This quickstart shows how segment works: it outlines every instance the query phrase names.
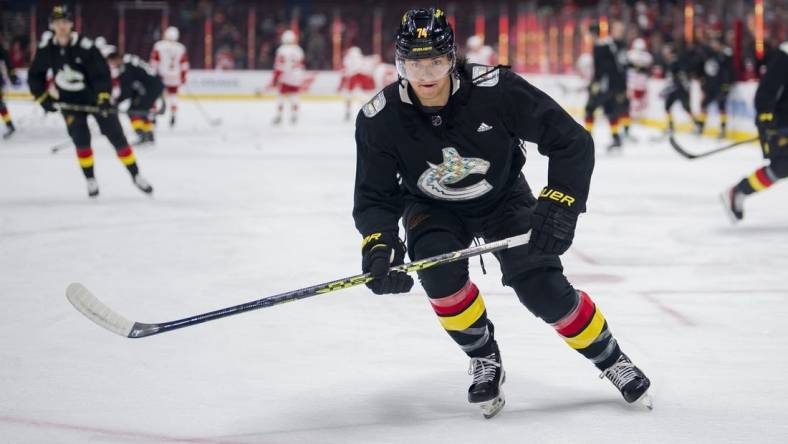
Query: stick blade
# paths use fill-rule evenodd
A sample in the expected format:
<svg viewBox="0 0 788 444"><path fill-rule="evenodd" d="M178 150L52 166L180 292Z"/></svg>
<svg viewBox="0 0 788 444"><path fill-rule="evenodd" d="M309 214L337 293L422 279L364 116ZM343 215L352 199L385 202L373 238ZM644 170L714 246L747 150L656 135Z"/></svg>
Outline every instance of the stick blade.
<svg viewBox="0 0 788 444"><path fill-rule="evenodd" d="M103 303L90 292L86 287L79 283L71 283L66 290L66 296L70 303L82 314L100 326L114 333L124 337L129 337L133 329L134 323L115 312Z"/></svg>
<svg viewBox="0 0 788 444"><path fill-rule="evenodd" d="M672 134L669 138L669 142L673 149L681 155L686 158L691 159L695 159L697 156L688 152L682 147L678 143L675 139L673 135Z"/></svg>

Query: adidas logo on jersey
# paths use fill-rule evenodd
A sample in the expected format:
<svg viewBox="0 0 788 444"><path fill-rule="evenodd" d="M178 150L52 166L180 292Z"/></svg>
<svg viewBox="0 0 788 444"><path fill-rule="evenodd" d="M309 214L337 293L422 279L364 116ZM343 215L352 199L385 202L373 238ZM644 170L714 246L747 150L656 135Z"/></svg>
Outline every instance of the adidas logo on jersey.
<svg viewBox="0 0 788 444"><path fill-rule="evenodd" d="M479 127L478 126L477 132L485 132L491 130L493 127L483 122L482 122Z"/></svg>

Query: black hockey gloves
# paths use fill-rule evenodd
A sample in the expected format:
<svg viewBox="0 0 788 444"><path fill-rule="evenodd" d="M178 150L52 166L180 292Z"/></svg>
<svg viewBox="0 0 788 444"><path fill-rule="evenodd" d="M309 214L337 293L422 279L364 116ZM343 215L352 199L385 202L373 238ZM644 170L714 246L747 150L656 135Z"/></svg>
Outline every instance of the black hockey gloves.
<svg viewBox="0 0 788 444"><path fill-rule="evenodd" d="M52 112L57 112L57 110L54 106L55 102L49 94L45 92L45 93L35 99L36 102L40 104L46 113Z"/></svg>
<svg viewBox="0 0 788 444"><path fill-rule="evenodd" d="M362 243L362 269L364 273L369 272L375 279L365 284L376 294L406 293L411 289L414 283L413 278L404 272L387 272L392 265L404 264L405 246L395 233L385 232L383 233L375 233L365 237Z"/></svg>
<svg viewBox="0 0 788 444"><path fill-rule="evenodd" d="M111 114L112 108L111 97L109 93L103 92L98 94L97 100L98 114L102 117L106 118Z"/></svg>
<svg viewBox="0 0 788 444"><path fill-rule="evenodd" d="M529 243L529 253L540 255L560 255L567 251L572 242L577 221L578 215L576 199L570 195L551 187L545 187L541 193L531 218L532 231Z"/></svg>
<svg viewBox="0 0 788 444"><path fill-rule="evenodd" d="M788 144L788 128L778 129L774 123L773 113L762 113L757 116L756 121L763 157L768 159L775 150L784 150Z"/></svg>

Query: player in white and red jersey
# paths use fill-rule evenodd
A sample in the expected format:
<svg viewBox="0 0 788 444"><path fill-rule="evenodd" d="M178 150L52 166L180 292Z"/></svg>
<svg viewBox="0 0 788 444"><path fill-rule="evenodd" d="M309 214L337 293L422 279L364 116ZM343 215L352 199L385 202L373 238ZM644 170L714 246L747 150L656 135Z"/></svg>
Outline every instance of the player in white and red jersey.
<svg viewBox="0 0 788 444"><path fill-rule="evenodd" d="M373 75L374 81L375 79L376 90L381 90L388 85L395 82L400 78L396 67L394 64L384 63L379 63L375 68Z"/></svg>
<svg viewBox="0 0 788 444"><path fill-rule="evenodd" d="M177 108L178 104L177 97L179 87L185 84L189 68L189 64L187 51L184 45L178 42L179 36L179 32L177 28L171 26L165 30L163 39L155 43L150 58L150 64L163 80L165 87L167 100L170 106L171 114L170 123L171 127L175 124Z"/></svg>
<svg viewBox="0 0 788 444"><path fill-rule="evenodd" d="M492 66L496 64L496 55L494 51L490 46L484 45L482 38L476 35L470 36L467 41L466 52L465 56L466 56L468 63Z"/></svg>
<svg viewBox="0 0 788 444"><path fill-rule="evenodd" d="M377 65L380 64L380 57L375 55L371 56L364 56L360 48L353 46L348 49L343 59L343 63L342 76L338 91L345 96L346 108L345 120L349 121L351 117L351 113L352 103L357 91L360 91L364 101L368 100L372 93L375 92L375 86L374 72Z"/></svg>
<svg viewBox="0 0 788 444"><path fill-rule="evenodd" d="M631 49L627 51L627 59L629 63L627 86L631 104L631 113L636 114L642 113L647 108L647 86L649 75L653 62L653 58L647 49L646 42L641 38L637 38L633 40Z"/></svg>
<svg viewBox="0 0 788 444"><path fill-rule="evenodd" d="M273 122L276 125L281 123L286 99L290 100L291 108L291 123L296 123L299 105L298 96L303 86L305 74L304 69L304 51L296 42L296 35L292 30L287 30L282 33L281 44L276 50L273 77L271 86L278 88L277 114Z"/></svg>

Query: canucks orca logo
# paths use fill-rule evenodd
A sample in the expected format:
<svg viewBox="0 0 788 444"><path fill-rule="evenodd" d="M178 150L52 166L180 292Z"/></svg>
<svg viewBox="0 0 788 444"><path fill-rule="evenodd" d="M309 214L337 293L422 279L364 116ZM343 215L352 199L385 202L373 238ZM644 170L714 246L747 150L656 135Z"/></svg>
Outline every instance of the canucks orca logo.
<svg viewBox="0 0 788 444"><path fill-rule="evenodd" d="M468 200L479 197L491 190L493 186L484 179L474 184L465 187L455 188L447 186L459 182L472 174L486 174L490 166L488 161L477 158L462 158L454 147L447 147L442 150L443 162L437 166L427 161L429 168L423 172L418 181L418 187L424 193L437 199L453 201Z"/></svg>
<svg viewBox="0 0 788 444"><path fill-rule="evenodd" d="M85 78L84 74L71 68L68 64L64 64L62 69L55 76L55 82L58 87L63 90L73 92L80 91L85 88L84 78Z"/></svg>

